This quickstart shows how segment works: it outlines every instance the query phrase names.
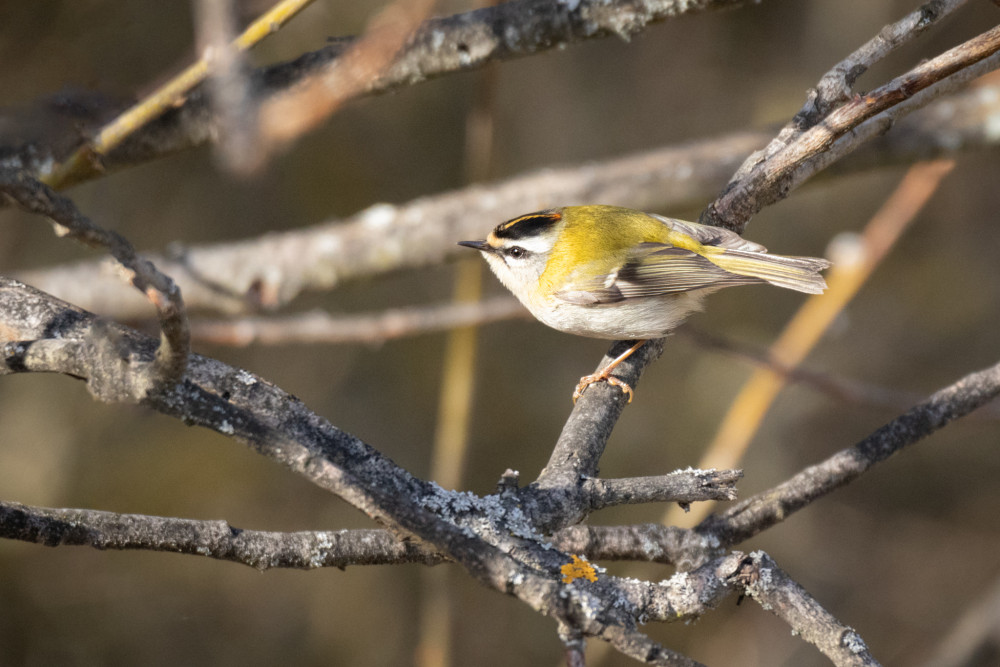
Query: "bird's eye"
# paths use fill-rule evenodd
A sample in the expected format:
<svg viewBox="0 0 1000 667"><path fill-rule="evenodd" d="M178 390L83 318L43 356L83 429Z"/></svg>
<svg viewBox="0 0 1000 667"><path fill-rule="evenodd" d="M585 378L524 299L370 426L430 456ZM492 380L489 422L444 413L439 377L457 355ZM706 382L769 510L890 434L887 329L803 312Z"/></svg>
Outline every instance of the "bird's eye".
<svg viewBox="0 0 1000 667"><path fill-rule="evenodd" d="M524 256L526 252L523 247L515 246L511 246L507 251L508 256L515 258L520 258Z"/></svg>

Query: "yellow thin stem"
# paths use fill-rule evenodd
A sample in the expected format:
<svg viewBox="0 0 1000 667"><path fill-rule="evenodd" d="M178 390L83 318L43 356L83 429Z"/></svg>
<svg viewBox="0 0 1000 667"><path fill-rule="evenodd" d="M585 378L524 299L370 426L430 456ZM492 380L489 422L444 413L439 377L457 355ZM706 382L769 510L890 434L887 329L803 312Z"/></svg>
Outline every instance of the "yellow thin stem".
<svg viewBox="0 0 1000 667"><path fill-rule="evenodd" d="M92 141L81 146L68 158L47 174L41 176L42 181L55 188L62 188L95 173L100 170L99 157L107 154L119 145L131 134L166 111L181 103L190 90L204 81L210 73L210 54L203 54L201 58L140 102L128 109L101 129ZM248 50L279 29L315 0L282 0L257 19L240 35L232 42L232 47L240 51Z"/></svg>

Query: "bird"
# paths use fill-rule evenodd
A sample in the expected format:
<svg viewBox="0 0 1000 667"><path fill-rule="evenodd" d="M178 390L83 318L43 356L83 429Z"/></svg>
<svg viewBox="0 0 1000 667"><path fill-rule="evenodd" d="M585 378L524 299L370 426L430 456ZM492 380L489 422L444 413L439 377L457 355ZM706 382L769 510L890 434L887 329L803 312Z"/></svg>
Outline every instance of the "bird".
<svg viewBox="0 0 1000 667"><path fill-rule="evenodd" d="M705 297L725 287L765 283L809 294L821 294L827 287L821 272L831 265L826 259L769 254L766 248L729 230L617 206L585 205L549 209L523 215L497 225L485 240L461 241L457 244L480 251L498 280L541 322L561 332L600 339L631 340L636 342L599 372L582 377L573 394L574 403L592 383L604 381L620 388L631 403L634 392L627 383L610 375L614 369L650 339L665 336L701 307Z"/></svg>

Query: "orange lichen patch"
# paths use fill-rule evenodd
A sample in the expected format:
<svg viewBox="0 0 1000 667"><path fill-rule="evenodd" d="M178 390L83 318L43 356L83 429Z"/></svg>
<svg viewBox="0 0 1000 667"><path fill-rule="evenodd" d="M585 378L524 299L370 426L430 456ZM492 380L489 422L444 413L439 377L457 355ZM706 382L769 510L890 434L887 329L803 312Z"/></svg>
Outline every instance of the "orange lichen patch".
<svg viewBox="0 0 1000 667"><path fill-rule="evenodd" d="M596 582L598 577L595 568L588 562L575 555L571 555L572 561L561 566L560 570L563 575L563 583L571 583L577 579L586 579L592 582Z"/></svg>

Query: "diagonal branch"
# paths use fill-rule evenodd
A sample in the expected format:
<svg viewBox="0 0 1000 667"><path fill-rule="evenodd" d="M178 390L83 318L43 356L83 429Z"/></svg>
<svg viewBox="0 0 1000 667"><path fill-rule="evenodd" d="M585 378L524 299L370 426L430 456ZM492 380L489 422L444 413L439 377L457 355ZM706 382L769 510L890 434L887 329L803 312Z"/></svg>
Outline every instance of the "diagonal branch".
<svg viewBox="0 0 1000 667"><path fill-rule="evenodd" d="M809 91L804 106L764 149L756 152L747 158L733 177L732 182L740 181L761 162L770 158L783 149L806 130L815 125L838 106L849 101L854 84L861 75L896 49L919 36L966 3L968 0L934 0L923 5L900 20L883 28L878 34L824 74L814 88Z"/></svg>
<svg viewBox="0 0 1000 667"><path fill-rule="evenodd" d="M875 667L879 664L871 654L866 644L855 630L842 624L803 588L782 571L768 555L759 551L750 554L743 562L738 573L734 578L746 594L757 602L765 609L787 622L793 632L814 645L838 667Z"/></svg>
<svg viewBox="0 0 1000 667"><path fill-rule="evenodd" d="M710 516L695 529L702 534L716 537L723 545L733 546L784 520L813 501L858 478L870 468L900 450L930 435L954 420L966 415L1000 395L1000 364L968 375L953 384L940 390L899 417L888 423L854 446L838 452L823 462L805 469L785 482L774 488L743 501L720 515Z"/></svg>
<svg viewBox="0 0 1000 667"><path fill-rule="evenodd" d="M397 0L381 10L373 19L363 35L354 41L337 60L321 70L299 82L298 86L276 94L261 105L259 129L263 152L271 152L289 143L302 134L315 128L347 101L363 92L391 64L395 57L433 7L433 0Z"/></svg>
<svg viewBox="0 0 1000 667"><path fill-rule="evenodd" d="M831 150L839 139L848 138L848 147L854 147L860 138L847 136L852 130L894 108L900 108L919 93L934 86L937 94L952 90L956 86L965 84L969 78L1000 67L1000 58L993 55L1000 51L1000 25L919 65L908 72L864 95L859 95L835 110L769 157L756 163L749 171L736 177L702 215L701 221L742 232L750 218L764 207L787 197L790 191L818 170L845 153ZM921 101L927 103L926 95Z"/></svg>

